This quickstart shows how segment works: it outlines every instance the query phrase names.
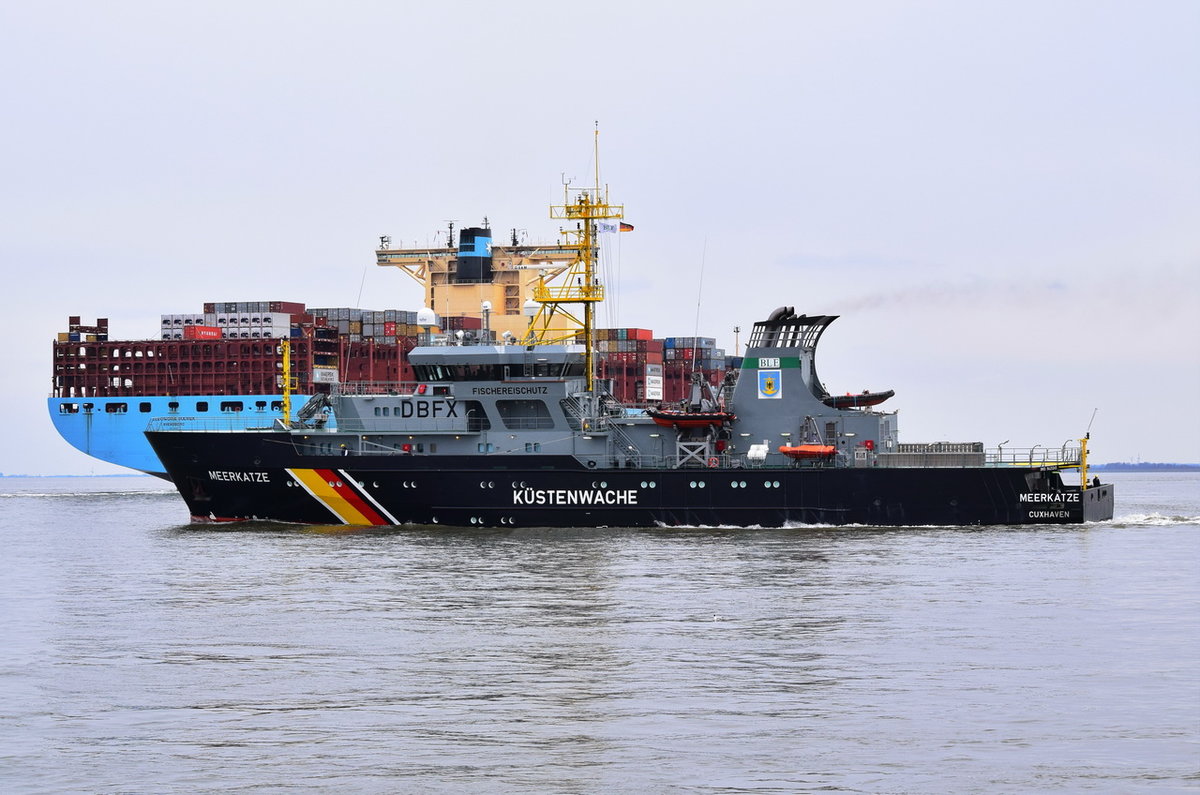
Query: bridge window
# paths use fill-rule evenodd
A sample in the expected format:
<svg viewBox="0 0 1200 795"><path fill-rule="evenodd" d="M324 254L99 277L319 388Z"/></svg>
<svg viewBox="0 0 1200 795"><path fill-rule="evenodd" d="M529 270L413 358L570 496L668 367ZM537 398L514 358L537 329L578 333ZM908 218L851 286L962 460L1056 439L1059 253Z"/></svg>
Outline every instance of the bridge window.
<svg viewBox="0 0 1200 795"><path fill-rule="evenodd" d="M141 402L139 405L139 411L142 413L147 413L151 412L152 408L152 404L149 402Z"/></svg>
<svg viewBox="0 0 1200 795"><path fill-rule="evenodd" d="M524 400L496 400L496 406L506 430L517 430L549 429L554 427L554 422L544 401L529 399Z"/></svg>
<svg viewBox="0 0 1200 795"><path fill-rule="evenodd" d="M480 401L468 400L457 401L457 411L459 415L466 418L469 431L485 431L491 429L491 423L486 411Z"/></svg>
<svg viewBox="0 0 1200 795"><path fill-rule="evenodd" d="M244 407L242 401L223 401L220 405L220 410L223 412L242 412Z"/></svg>
<svg viewBox="0 0 1200 795"><path fill-rule="evenodd" d="M453 365L414 365L416 380L423 381L502 381L503 375L501 366L485 364Z"/></svg>
<svg viewBox="0 0 1200 795"><path fill-rule="evenodd" d="M197 401L196 406L196 412L207 412L209 407L207 401Z"/></svg>
<svg viewBox="0 0 1200 795"><path fill-rule="evenodd" d="M110 402L105 405L105 409L106 413L127 413L128 405L123 402Z"/></svg>

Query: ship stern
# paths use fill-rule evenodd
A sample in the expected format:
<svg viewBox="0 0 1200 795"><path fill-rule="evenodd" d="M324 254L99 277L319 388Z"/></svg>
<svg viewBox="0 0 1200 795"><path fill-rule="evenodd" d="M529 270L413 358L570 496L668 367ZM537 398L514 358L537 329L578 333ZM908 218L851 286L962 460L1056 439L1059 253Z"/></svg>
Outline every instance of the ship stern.
<svg viewBox="0 0 1200 795"><path fill-rule="evenodd" d="M1082 522L1097 522L1110 520L1114 517L1115 497L1115 487L1110 483L1103 483L1091 486L1081 492Z"/></svg>

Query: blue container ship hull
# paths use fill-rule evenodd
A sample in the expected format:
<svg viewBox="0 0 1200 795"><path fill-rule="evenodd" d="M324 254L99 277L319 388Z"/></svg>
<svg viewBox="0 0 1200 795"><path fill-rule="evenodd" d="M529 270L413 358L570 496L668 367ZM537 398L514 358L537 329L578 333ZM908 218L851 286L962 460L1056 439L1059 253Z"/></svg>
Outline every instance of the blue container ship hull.
<svg viewBox="0 0 1200 795"><path fill-rule="evenodd" d="M148 442L144 432L152 418L178 418L179 428L203 428L205 414L219 418L223 427L268 427L280 415L281 395L212 395L73 398L49 398L47 402L50 419L58 433L77 450L101 461L170 480L165 468ZM239 412L220 411L220 405L240 402L246 409ZM292 398L302 404L308 396L298 395Z"/></svg>

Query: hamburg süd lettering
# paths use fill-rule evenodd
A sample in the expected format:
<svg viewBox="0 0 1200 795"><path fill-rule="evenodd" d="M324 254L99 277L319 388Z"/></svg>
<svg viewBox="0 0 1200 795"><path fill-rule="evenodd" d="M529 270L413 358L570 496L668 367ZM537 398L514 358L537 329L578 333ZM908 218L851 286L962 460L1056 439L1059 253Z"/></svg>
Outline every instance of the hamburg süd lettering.
<svg viewBox="0 0 1200 795"><path fill-rule="evenodd" d="M229 471L210 470L208 473L210 480L230 482L265 483L270 483L269 473L265 472Z"/></svg>
<svg viewBox="0 0 1200 795"><path fill-rule="evenodd" d="M606 489L536 489L526 488L513 490L513 504L535 506L550 505L554 506L589 505L638 505L638 492L634 489L622 490Z"/></svg>

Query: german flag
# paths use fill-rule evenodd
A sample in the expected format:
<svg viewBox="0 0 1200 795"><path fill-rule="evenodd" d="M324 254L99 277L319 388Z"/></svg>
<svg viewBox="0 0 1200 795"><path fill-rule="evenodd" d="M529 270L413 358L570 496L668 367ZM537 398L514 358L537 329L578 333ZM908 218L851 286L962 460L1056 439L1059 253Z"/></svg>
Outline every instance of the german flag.
<svg viewBox="0 0 1200 795"><path fill-rule="evenodd" d="M313 497L321 503L343 523L349 525L394 525L398 523L394 517L344 470L314 469L287 469L288 473Z"/></svg>
<svg viewBox="0 0 1200 795"><path fill-rule="evenodd" d="M619 229L620 232L626 232L634 230L634 226L631 224L622 221L620 224Z"/></svg>

